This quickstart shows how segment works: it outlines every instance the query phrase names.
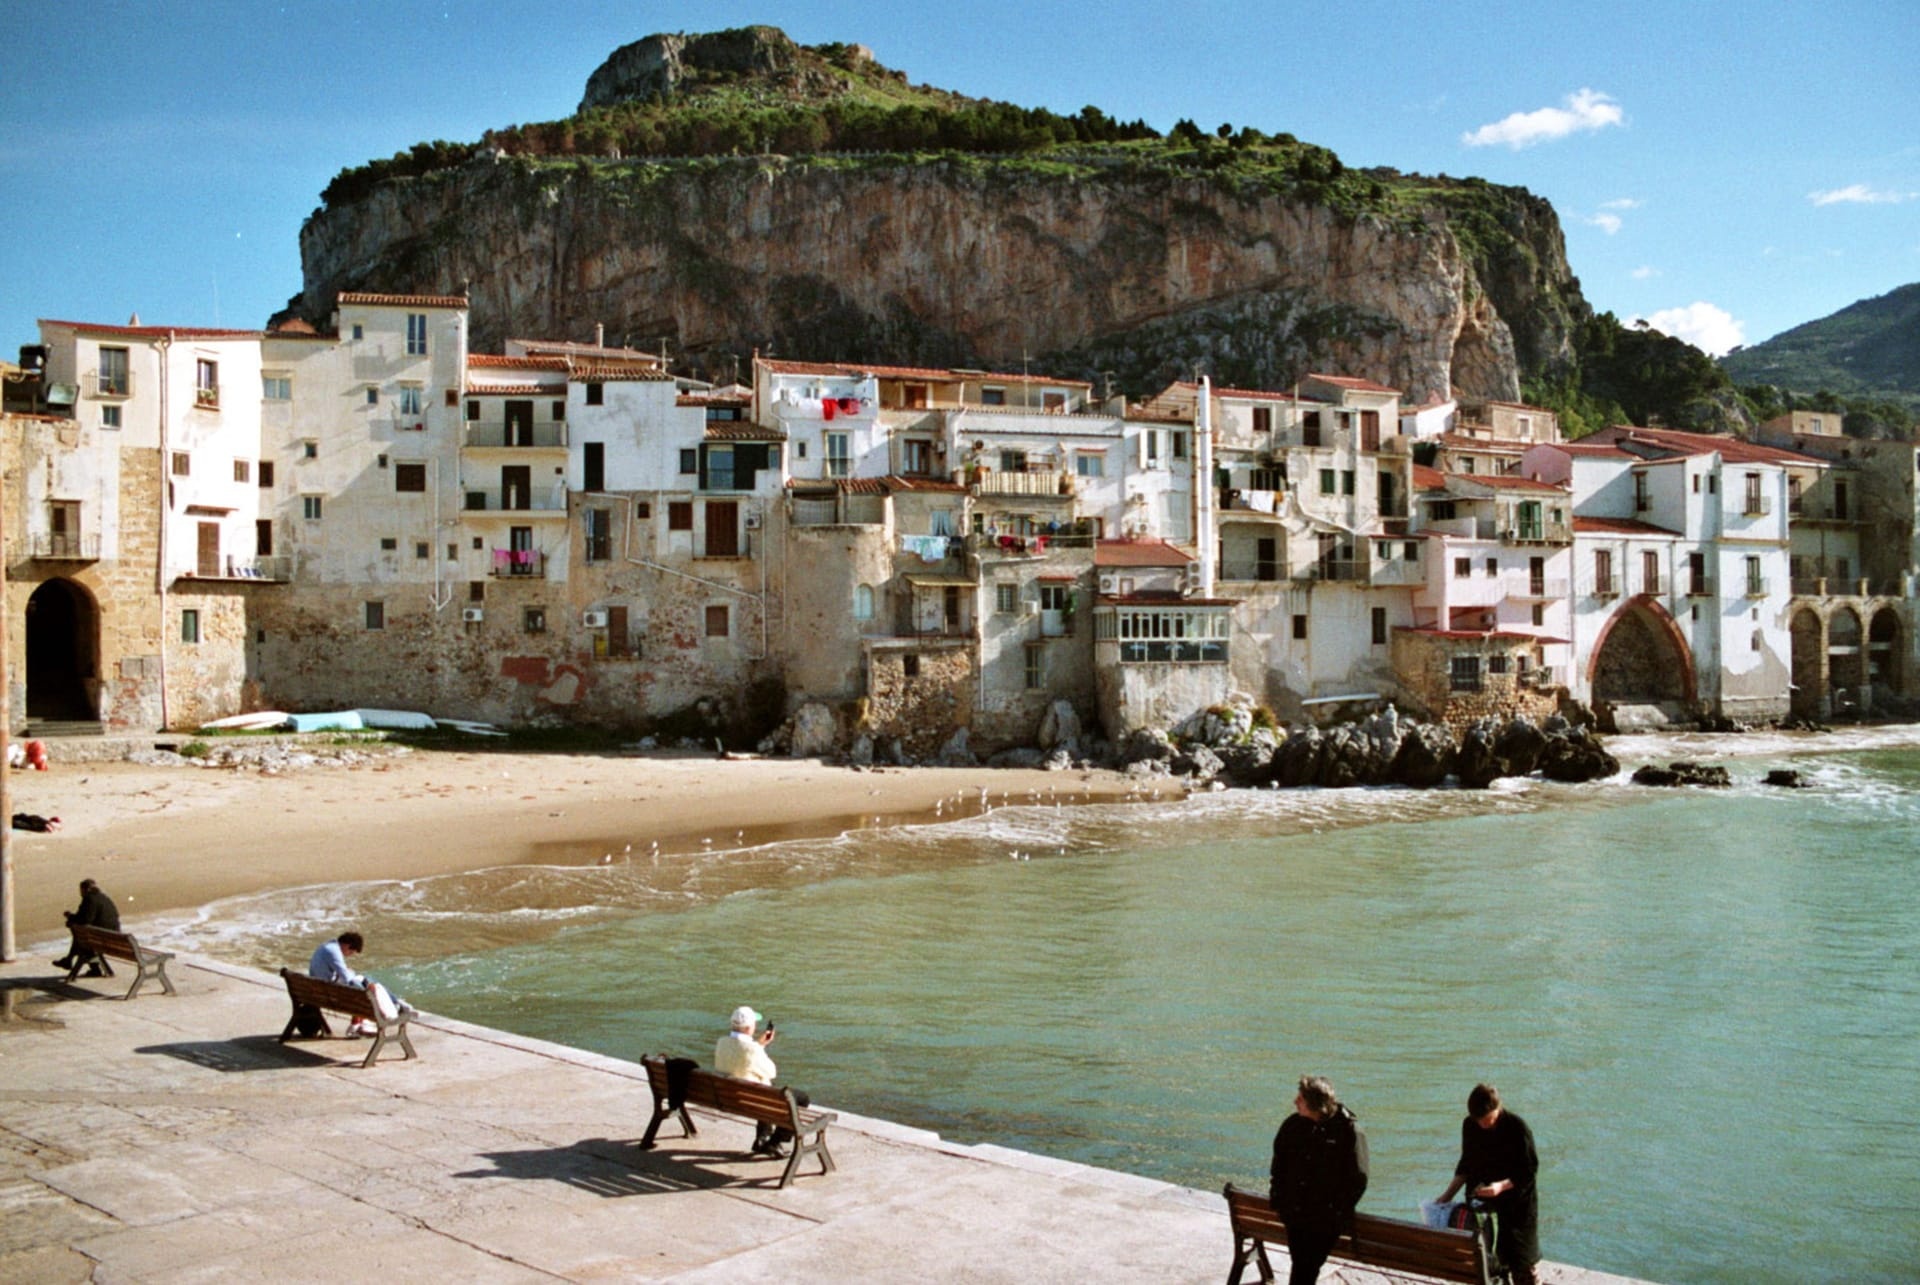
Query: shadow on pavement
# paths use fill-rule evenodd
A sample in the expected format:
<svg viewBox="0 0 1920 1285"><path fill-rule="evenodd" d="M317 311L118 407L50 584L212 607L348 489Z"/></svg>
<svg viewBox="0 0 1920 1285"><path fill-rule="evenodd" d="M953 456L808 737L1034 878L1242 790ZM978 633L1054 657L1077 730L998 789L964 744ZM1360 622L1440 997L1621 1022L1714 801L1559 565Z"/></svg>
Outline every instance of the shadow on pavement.
<svg viewBox="0 0 1920 1285"><path fill-rule="evenodd" d="M741 1158L728 1153L640 1151L636 1142L593 1137L563 1147L481 1153L495 1168L455 1173L456 1178L501 1178L556 1181L608 1198L714 1189L737 1184L735 1175L711 1171L698 1163L734 1163Z"/></svg>

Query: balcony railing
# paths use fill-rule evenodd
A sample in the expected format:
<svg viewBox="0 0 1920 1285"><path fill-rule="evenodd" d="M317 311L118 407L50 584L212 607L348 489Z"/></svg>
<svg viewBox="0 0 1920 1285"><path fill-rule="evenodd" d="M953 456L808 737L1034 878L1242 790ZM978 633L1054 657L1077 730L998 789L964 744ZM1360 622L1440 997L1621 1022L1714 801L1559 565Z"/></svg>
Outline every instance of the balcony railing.
<svg viewBox="0 0 1920 1285"><path fill-rule="evenodd" d="M97 372L95 379L96 394L101 397L123 398L131 396L132 371L121 371L117 373L107 372Z"/></svg>
<svg viewBox="0 0 1920 1285"><path fill-rule="evenodd" d="M491 552L490 576L494 578L517 579L521 578L534 579L545 578L546 555L538 550L493 548Z"/></svg>
<svg viewBox="0 0 1920 1285"><path fill-rule="evenodd" d="M1024 471L985 470L974 473L972 480L976 495L987 495L1064 498L1071 496L1073 491L1072 475L1058 471Z"/></svg>
<svg viewBox="0 0 1920 1285"><path fill-rule="evenodd" d="M1368 583L1370 568L1366 561L1351 559L1320 559L1303 569L1299 574L1299 578L1315 581Z"/></svg>
<svg viewBox="0 0 1920 1285"><path fill-rule="evenodd" d="M976 533L966 537L967 552L1005 556L1028 556L1043 555L1052 550L1064 548L1092 548L1096 537L1089 532L1078 531L1040 532L1025 535Z"/></svg>
<svg viewBox="0 0 1920 1285"><path fill-rule="evenodd" d="M1765 598L1768 594L1768 580L1764 577L1749 577L1745 586L1745 596L1751 598Z"/></svg>
<svg viewBox="0 0 1920 1285"><path fill-rule="evenodd" d="M1503 539L1509 542L1528 543L1570 543L1572 538L1571 527L1565 522L1544 521L1537 523L1523 523L1504 528L1501 533Z"/></svg>
<svg viewBox="0 0 1920 1285"><path fill-rule="evenodd" d="M1603 580L1596 580L1591 591L1594 598L1609 599L1618 597L1620 593L1618 581L1610 577Z"/></svg>
<svg viewBox="0 0 1920 1285"><path fill-rule="evenodd" d="M476 421L467 423L463 445L473 449L566 449L569 443L566 423L539 423L510 427L503 422Z"/></svg>
<svg viewBox="0 0 1920 1285"><path fill-rule="evenodd" d="M97 533L38 533L31 536L31 556L38 559L56 560L92 561L99 559L101 536Z"/></svg>
<svg viewBox="0 0 1920 1285"><path fill-rule="evenodd" d="M1218 580L1232 582L1276 582L1284 579L1284 568L1278 560L1238 559L1228 559L1222 563L1218 575Z"/></svg>
<svg viewBox="0 0 1920 1285"><path fill-rule="evenodd" d="M1712 577L1705 576L1696 576L1690 578L1686 592L1688 597L1712 597L1714 592Z"/></svg>
<svg viewBox="0 0 1920 1285"><path fill-rule="evenodd" d="M1554 667L1550 666L1536 666L1518 674L1516 680L1519 685L1539 689L1555 685Z"/></svg>
<svg viewBox="0 0 1920 1285"><path fill-rule="evenodd" d="M464 509L469 512L536 513L562 516L566 511L565 495L531 495L523 491L464 488Z"/></svg>
<svg viewBox="0 0 1920 1285"><path fill-rule="evenodd" d="M264 581L280 583L288 582L291 578L292 558L285 556L259 556L251 558L239 557L227 557L226 562L226 578Z"/></svg>
<svg viewBox="0 0 1920 1285"><path fill-rule="evenodd" d="M1568 597L1569 585L1565 579L1536 579L1528 577L1510 581L1507 593L1509 598L1539 600L1560 600Z"/></svg>
<svg viewBox="0 0 1920 1285"><path fill-rule="evenodd" d="M1772 497L1764 495L1749 495L1744 497L1740 509L1740 515L1744 517L1760 517L1769 516L1772 511Z"/></svg>

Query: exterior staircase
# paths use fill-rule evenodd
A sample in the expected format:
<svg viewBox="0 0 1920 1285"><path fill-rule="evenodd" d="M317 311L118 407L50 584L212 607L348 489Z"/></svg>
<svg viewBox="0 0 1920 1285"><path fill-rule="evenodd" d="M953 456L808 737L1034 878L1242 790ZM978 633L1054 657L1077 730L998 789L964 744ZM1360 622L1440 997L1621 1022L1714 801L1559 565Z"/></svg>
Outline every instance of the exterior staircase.
<svg viewBox="0 0 1920 1285"><path fill-rule="evenodd" d="M104 735L103 725L98 720L58 720L39 719L30 721L12 739L16 740L69 738L74 737L100 737Z"/></svg>

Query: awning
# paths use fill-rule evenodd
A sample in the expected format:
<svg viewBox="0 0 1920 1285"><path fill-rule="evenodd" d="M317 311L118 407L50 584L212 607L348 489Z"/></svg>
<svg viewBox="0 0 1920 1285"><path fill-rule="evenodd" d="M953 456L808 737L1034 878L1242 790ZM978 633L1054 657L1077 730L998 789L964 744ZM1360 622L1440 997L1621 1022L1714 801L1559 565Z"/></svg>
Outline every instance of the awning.
<svg viewBox="0 0 1920 1285"><path fill-rule="evenodd" d="M965 578L909 575L905 577L910 585L917 588L933 588L958 587L975 588L979 582Z"/></svg>

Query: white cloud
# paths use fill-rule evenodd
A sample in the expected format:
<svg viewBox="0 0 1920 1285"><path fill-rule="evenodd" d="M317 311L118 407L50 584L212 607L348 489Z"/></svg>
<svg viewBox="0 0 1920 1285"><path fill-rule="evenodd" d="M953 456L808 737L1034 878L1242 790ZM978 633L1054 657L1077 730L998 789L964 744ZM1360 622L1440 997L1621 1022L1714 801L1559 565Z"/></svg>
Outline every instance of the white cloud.
<svg viewBox="0 0 1920 1285"><path fill-rule="evenodd" d="M1660 310L1643 318L1635 316L1629 324L1638 324L1643 321L1653 329L1692 344L1712 356L1719 356L1744 343L1744 324L1716 305L1704 302L1696 302L1683 307Z"/></svg>
<svg viewBox="0 0 1920 1285"><path fill-rule="evenodd" d="M1605 210L1616 210L1621 211L1639 209L1645 204L1642 200L1633 198L1619 198L1603 202L1599 208Z"/></svg>
<svg viewBox="0 0 1920 1285"><path fill-rule="evenodd" d="M1586 87L1565 98L1565 106L1543 108L1530 112L1518 112L1463 135L1461 140L1468 146L1504 145L1516 150L1583 132L1593 132L1605 127L1621 125L1624 119L1622 108L1607 94Z"/></svg>
<svg viewBox="0 0 1920 1285"><path fill-rule="evenodd" d="M1632 270L1630 274L1633 280L1648 280L1662 275L1660 270L1649 265L1643 265Z"/></svg>
<svg viewBox="0 0 1920 1285"><path fill-rule="evenodd" d="M1607 213L1601 213L1590 217L1585 220L1589 224L1600 228L1608 235L1613 235L1619 232L1623 224L1622 220L1617 214Z"/></svg>
<svg viewBox="0 0 1920 1285"><path fill-rule="evenodd" d="M1865 184L1856 183L1845 187L1808 193L1808 200L1818 208L1835 204L1895 204L1914 199L1920 194L1871 189Z"/></svg>

